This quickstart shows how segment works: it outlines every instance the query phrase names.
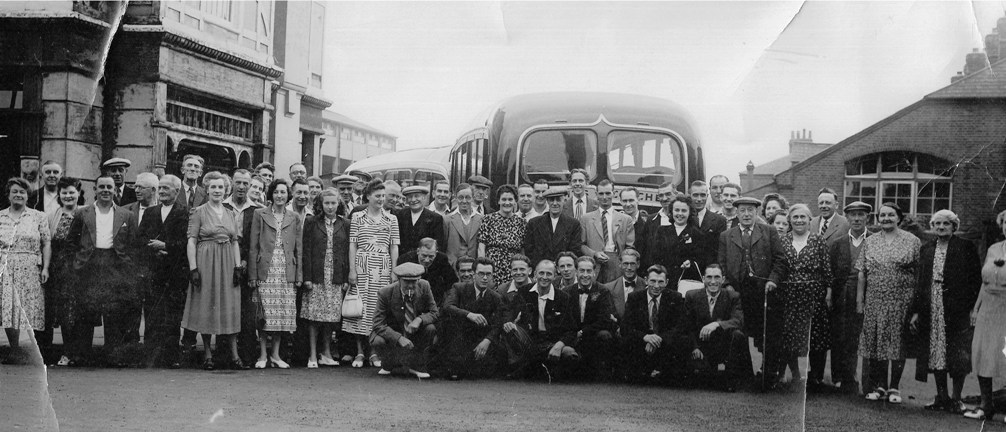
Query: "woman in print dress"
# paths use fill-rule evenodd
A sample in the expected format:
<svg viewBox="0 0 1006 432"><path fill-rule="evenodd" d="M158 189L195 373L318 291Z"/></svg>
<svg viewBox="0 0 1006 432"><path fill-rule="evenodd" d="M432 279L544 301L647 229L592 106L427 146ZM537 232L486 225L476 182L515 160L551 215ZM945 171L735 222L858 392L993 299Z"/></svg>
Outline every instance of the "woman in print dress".
<svg viewBox="0 0 1006 432"><path fill-rule="evenodd" d="M1006 240L990 246L983 266L981 270L982 282L980 293L971 313L971 321L974 326L974 333L971 348L972 369L977 376L981 397L981 405L964 413L965 417L979 419L992 418L993 410L993 378L1006 378L1006 357L1003 353L1006 348ZM997 214L996 223L1006 236L1006 211Z"/></svg>
<svg viewBox="0 0 1006 432"><path fill-rule="evenodd" d="M863 325L860 337L859 354L870 364L869 384L863 388L874 388L865 397L869 400L885 400L896 404L902 401L899 389L906 358L906 333L909 309L912 303L917 282L920 242L917 237L898 228L903 216L902 210L895 203L885 203L878 208L877 219L882 229L879 233L870 236L864 241L856 266L859 272L857 291L857 311L863 313Z"/></svg>
<svg viewBox="0 0 1006 432"><path fill-rule="evenodd" d="M510 260L513 255L521 253L526 229L526 221L515 212L517 191L512 185L502 185L497 190L499 210L483 218L477 236L479 240L479 255L489 258L494 264L494 281L500 283L510 280Z"/></svg>
<svg viewBox="0 0 1006 432"><path fill-rule="evenodd" d="M304 291L301 309L301 317L309 322L309 341L310 351L307 368L317 368L319 364L326 366L338 366L339 364L332 356L330 347L332 327L341 320L341 310L344 291L347 288L350 222L341 216L345 208L337 190L329 188L320 193L321 208L305 222L303 236L303 257ZM317 343L320 332L322 350L320 358L317 351Z"/></svg>
<svg viewBox="0 0 1006 432"><path fill-rule="evenodd" d="M343 331L356 336L357 354L352 363L353 368L363 367L364 359L364 350L373 326L373 317L379 290L397 279L391 274L392 264L398 260L400 240L397 219L392 215L383 211L382 207L385 199L385 185L378 179L374 179L364 187L363 195L368 201L365 209L352 215L349 243L350 264L349 269L349 282L356 285L350 289L357 292L363 301L363 312L360 318L343 318ZM381 367L381 362L376 354L372 354L369 359L373 367Z"/></svg>

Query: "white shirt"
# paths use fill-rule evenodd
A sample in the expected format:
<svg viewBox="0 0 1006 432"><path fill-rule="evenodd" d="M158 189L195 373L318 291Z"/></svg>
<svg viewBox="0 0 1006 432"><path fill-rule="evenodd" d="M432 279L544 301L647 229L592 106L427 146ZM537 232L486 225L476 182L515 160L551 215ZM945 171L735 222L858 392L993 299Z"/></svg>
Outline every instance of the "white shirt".
<svg viewBox="0 0 1006 432"><path fill-rule="evenodd" d="M660 226L668 226L673 224L671 216L666 213L664 209L661 209L658 213L658 215L660 219Z"/></svg>
<svg viewBox="0 0 1006 432"><path fill-rule="evenodd" d="M484 216L485 215L484 211L483 204L478 204L473 206L473 213L476 213Z"/></svg>
<svg viewBox="0 0 1006 432"><path fill-rule="evenodd" d="M623 278L623 290L624 300L627 301L629 295L642 287L634 287L636 286L629 287L628 284L631 283L635 284L635 282Z"/></svg>
<svg viewBox="0 0 1006 432"><path fill-rule="evenodd" d="M148 207L144 206L140 203L138 206L138 212L137 225L142 221L144 213Z"/></svg>
<svg viewBox="0 0 1006 432"><path fill-rule="evenodd" d="M698 225L702 226L701 225L707 212L707 208L704 208L698 212L697 217Z"/></svg>
<svg viewBox="0 0 1006 432"><path fill-rule="evenodd" d="M550 217L552 229L553 233L556 230L559 219L560 218L554 217Z"/></svg>
<svg viewBox="0 0 1006 432"><path fill-rule="evenodd" d="M162 205L161 211L161 215L162 223L165 221L170 212L173 207L173 205L169 206L164 206Z"/></svg>
<svg viewBox="0 0 1006 432"><path fill-rule="evenodd" d="M97 249L109 249L113 248L113 230L114 211L115 207L113 206L109 208L107 212L103 214L99 206L95 206L96 220L95 247Z"/></svg>
<svg viewBox="0 0 1006 432"><path fill-rule="evenodd" d="M615 252L614 233L612 228L613 226L613 209L610 208L606 210L602 208L599 208L600 215L603 215L606 219L606 226L602 228L608 232L607 240L608 239L607 243L604 246L604 252Z"/></svg>
<svg viewBox="0 0 1006 432"><path fill-rule="evenodd" d="M532 205L532 207L523 217L525 221L529 221L533 218L541 215L544 213L538 212Z"/></svg>
<svg viewBox="0 0 1006 432"><path fill-rule="evenodd" d="M553 286L546 295L538 295L538 327L539 331L546 331L544 319L545 307L547 300L554 300L554 292L555 288ZM530 290L532 292L539 293L538 288L537 282Z"/></svg>
<svg viewBox="0 0 1006 432"><path fill-rule="evenodd" d="M588 293L580 293L579 298L580 322L582 323L584 319L585 314L585 310L588 297Z"/></svg>
<svg viewBox="0 0 1006 432"><path fill-rule="evenodd" d="M579 211L580 218L586 214L586 194L580 197L570 196L574 203L573 216L575 217Z"/></svg>
<svg viewBox="0 0 1006 432"><path fill-rule="evenodd" d="M304 207L305 215L313 215L313 211L312 207L309 202L309 204ZM287 206L286 208L287 210L296 212L293 205L293 204L292 200Z"/></svg>
<svg viewBox="0 0 1006 432"><path fill-rule="evenodd" d="M518 291L518 288L515 281L511 280L511 281L507 290L506 293L509 293Z"/></svg>
<svg viewBox="0 0 1006 432"><path fill-rule="evenodd" d="M852 245L856 247L859 247L864 240L866 239L868 231L864 230L862 234L858 237L853 234L851 229L849 232L849 236L851 240Z"/></svg>
<svg viewBox="0 0 1006 432"><path fill-rule="evenodd" d="M54 192L50 193L48 190L43 188L43 204L45 209L45 213L49 214L61 207L58 197L58 193Z"/></svg>
<svg viewBox="0 0 1006 432"><path fill-rule="evenodd" d="M716 302L718 299L719 294L720 296L721 291L719 291L714 295L706 291L707 296L707 300L710 316L712 317Z"/></svg>
<svg viewBox="0 0 1006 432"><path fill-rule="evenodd" d="M411 214L411 218L413 226L415 226L419 219L422 214L422 211L421 211L417 213L415 212L410 212Z"/></svg>
<svg viewBox="0 0 1006 432"><path fill-rule="evenodd" d="M450 205L444 206L446 207L442 211L436 208L437 204L436 201L432 201L426 208L442 216L446 216L451 213L449 206Z"/></svg>

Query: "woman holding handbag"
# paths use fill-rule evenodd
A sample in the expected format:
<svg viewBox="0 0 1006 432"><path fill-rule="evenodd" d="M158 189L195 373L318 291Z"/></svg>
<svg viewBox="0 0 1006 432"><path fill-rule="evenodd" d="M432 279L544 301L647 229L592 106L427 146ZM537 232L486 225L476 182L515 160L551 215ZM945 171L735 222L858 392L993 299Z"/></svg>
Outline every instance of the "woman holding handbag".
<svg viewBox="0 0 1006 432"><path fill-rule="evenodd" d="M348 285L349 232L350 222L341 216L345 206L336 190L329 188L320 193L321 211L307 219L304 225L303 240L303 287L304 291L301 309L301 317L308 321L310 354L307 364L307 368L317 368L319 364L326 366L338 366L339 362L332 357L330 346L331 342L331 327L342 319L343 294ZM319 330L321 335L322 353L318 357L317 346Z"/></svg>

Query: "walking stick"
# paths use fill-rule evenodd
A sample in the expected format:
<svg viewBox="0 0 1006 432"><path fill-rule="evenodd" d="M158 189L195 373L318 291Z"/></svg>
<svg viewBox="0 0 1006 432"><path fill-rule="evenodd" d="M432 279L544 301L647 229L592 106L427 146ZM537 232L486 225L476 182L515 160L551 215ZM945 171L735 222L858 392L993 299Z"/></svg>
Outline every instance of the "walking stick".
<svg viewBox="0 0 1006 432"><path fill-rule="evenodd" d="M766 289L763 293L763 335L762 342L763 346L762 365L762 390L763 392L767 391L767 385L766 381L768 372L767 368L768 364L767 359L768 354L767 343L767 298L768 292Z"/></svg>

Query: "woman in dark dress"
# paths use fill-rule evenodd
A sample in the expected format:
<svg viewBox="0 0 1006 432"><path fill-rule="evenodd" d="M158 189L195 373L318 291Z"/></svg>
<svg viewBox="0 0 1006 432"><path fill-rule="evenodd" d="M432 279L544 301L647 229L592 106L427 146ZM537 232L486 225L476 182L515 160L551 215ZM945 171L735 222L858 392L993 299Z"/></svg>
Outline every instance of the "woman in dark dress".
<svg viewBox="0 0 1006 432"><path fill-rule="evenodd" d="M49 288L46 292L46 304L53 306L51 311L47 306L47 321L51 320L52 327L60 326L63 340L64 352L56 366L65 366L76 365L82 352L76 352L79 345L72 331L77 319L77 312L75 306L79 300L73 294L78 291L71 288L75 285L72 263L73 255L68 245L67 237L78 206L81 193L81 185L79 180L71 177L62 177L57 184L57 193L61 207L47 215L51 236L51 256Z"/></svg>
<svg viewBox="0 0 1006 432"><path fill-rule="evenodd" d="M705 263L703 258L707 252L702 250L700 246L706 243L702 241L703 234L693 223L689 223L693 216L690 197L682 195L676 197L650 222L651 228L656 227L653 231L648 231L650 237L642 241L647 242L648 260L646 267L657 263L668 269L667 281L669 286L676 290L677 281L685 274L690 278L701 279ZM663 219L665 211L669 211L670 224L665 225ZM694 267L698 266L697 275Z"/></svg>
<svg viewBox="0 0 1006 432"><path fill-rule="evenodd" d="M953 234L959 227L959 217L949 210L940 210L931 217L930 224L937 238L925 242L920 249L920 274L910 323L918 341L919 350L916 363L916 380L926 382L929 372L933 374L937 392L934 403L926 406L927 410L946 411L957 414L963 413L965 408L960 396L966 377L971 371L971 348L973 332L970 315L981 288L981 262L975 247L972 243ZM947 379L948 373L953 379L953 389L952 398L948 393Z"/></svg>

